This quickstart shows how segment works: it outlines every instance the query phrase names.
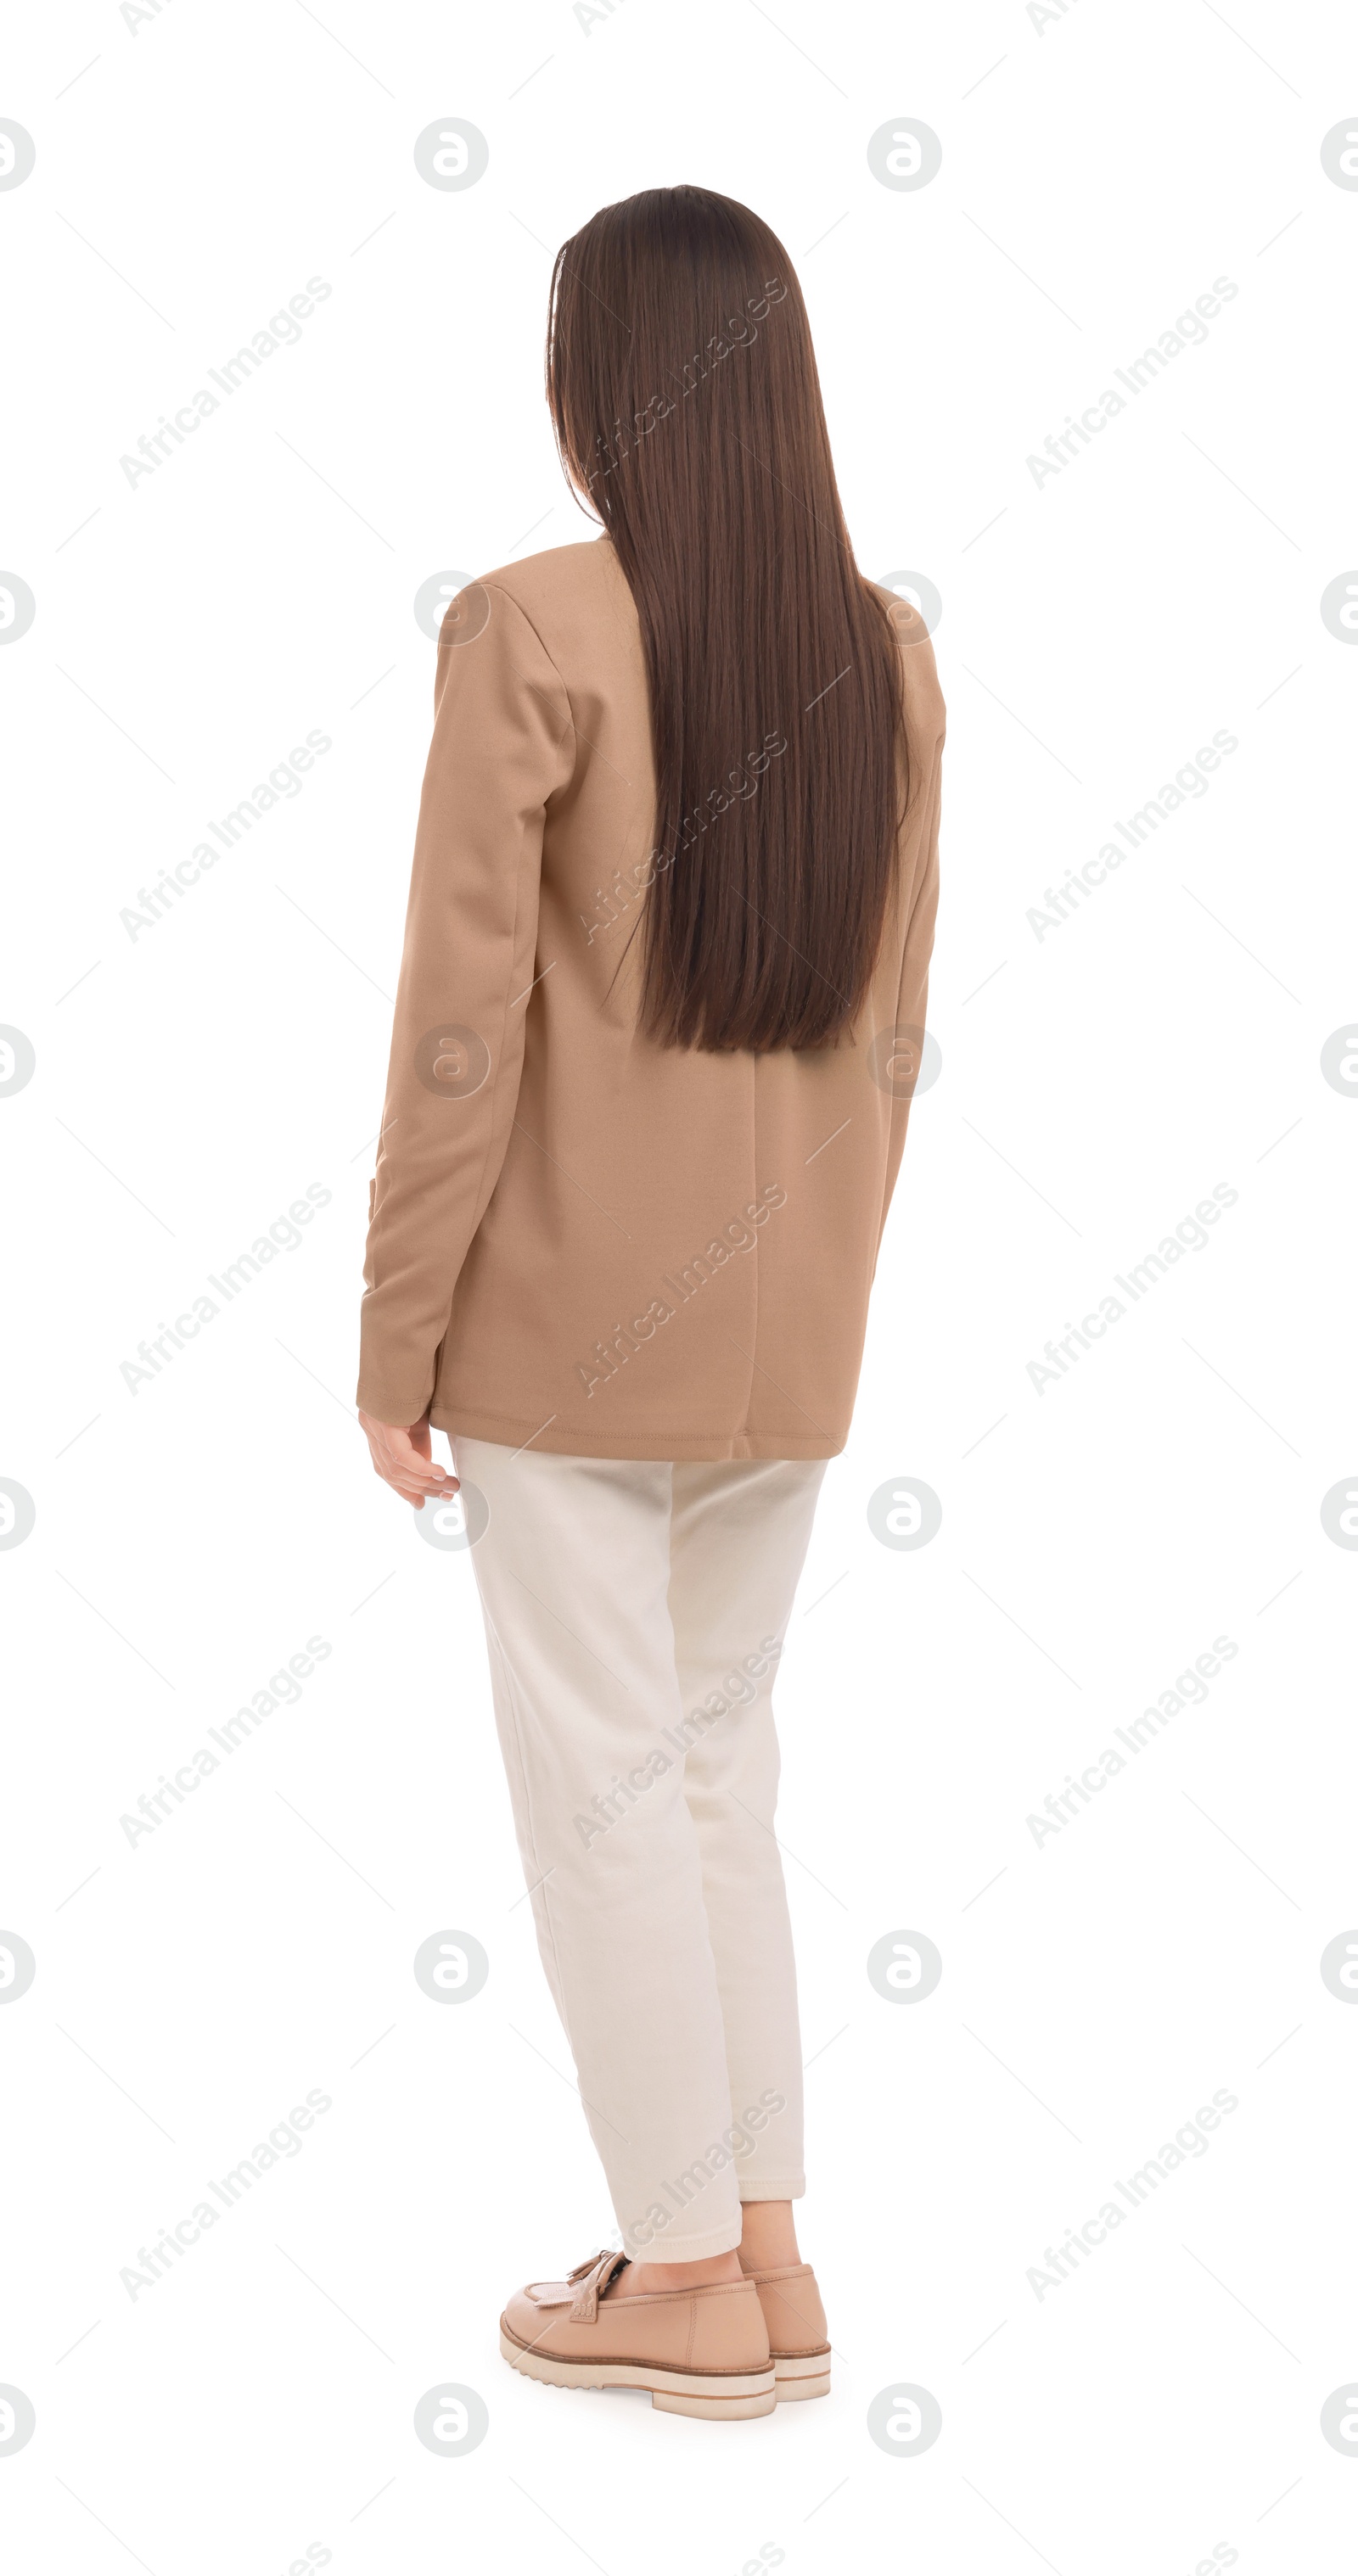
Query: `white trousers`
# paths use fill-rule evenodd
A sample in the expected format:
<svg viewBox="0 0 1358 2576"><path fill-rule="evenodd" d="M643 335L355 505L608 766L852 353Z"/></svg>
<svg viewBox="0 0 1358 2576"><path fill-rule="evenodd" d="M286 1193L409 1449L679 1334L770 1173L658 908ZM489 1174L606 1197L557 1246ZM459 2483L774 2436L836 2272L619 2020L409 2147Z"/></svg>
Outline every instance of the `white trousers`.
<svg viewBox="0 0 1358 2576"><path fill-rule="evenodd" d="M547 1455L456 1437L455 1471L490 1507L473 1555L487 1633L496 1717L543 1962L569 2044L626 2252L660 2261L699 2260L739 2244L741 2200L794 2198L804 2191L801 2060L793 1951L774 1817L779 1761L770 1694L824 1472L824 1461L639 1462Z"/></svg>

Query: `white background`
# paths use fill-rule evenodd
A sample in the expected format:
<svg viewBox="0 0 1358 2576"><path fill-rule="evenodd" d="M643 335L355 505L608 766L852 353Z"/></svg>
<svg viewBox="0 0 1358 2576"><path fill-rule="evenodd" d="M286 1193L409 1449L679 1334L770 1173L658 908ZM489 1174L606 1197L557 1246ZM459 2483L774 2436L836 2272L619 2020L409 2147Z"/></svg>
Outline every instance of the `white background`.
<svg viewBox="0 0 1358 2576"><path fill-rule="evenodd" d="M1320 1980L1322 1947L1358 1921L1345 1622L1358 1562L1322 1530L1320 1499L1353 1471L1351 1101L1321 1078L1320 1047L1355 1007L1349 712L1358 655L1321 623L1321 591L1355 562L1349 325L1358 198L1323 174L1320 139L1358 107L1354 32L1324 8L1086 1L1039 28L1016 0L939 10L627 0L586 31L565 0L489 10L175 0L131 31L115 6L72 0L13 24L1 110L35 137L33 176L2 195L10 459L0 558L35 594L33 627L1 654L11 878L3 1018L31 1038L37 1073L6 1101L10 1392L0 1469L34 1496L36 1528L0 1565L17 1676L7 1692L5 1925L35 1952L35 1983L1 2015L9 2256L0 2373L36 2406L35 2437L0 2465L15 2570L279 2576L314 2543L337 2569L739 2570L748 2562L1185 2576L1221 2544L1245 2572L1339 2565L1358 2469L1321 2437L1320 2406L1357 2366L1351 2146L1357 2015ZM525 2384L497 2356L504 2293L609 2241L613 2226L533 1944L493 1733L470 1557L431 1550L371 1473L351 1411L362 1238L433 672L415 590L588 532L561 484L540 390L550 255L600 202L685 179L739 195L779 231L808 296L848 521L865 571L923 570L943 596L935 647L950 713L933 1025L944 1069L915 1107L848 1451L832 1464L780 1685L784 1835L803 1982L811 2186L798 2215L832 2312L833 2396L733 2429ZM118 1821L314 1635L332 1648L299 1697L134 1847ZM134 941L119 916L314 728L333 748L234 853ZM135 487L118 462L316 275L333 288L302 334ZM313 1182L332 1194L303 1237L135 1394L119 1368ZM1025 1821L1221 1635L1239 1648L1209 1692L1040 1847ZM119 2275L314 2088L333 2106L241 2205L134 2300ZM1041 941L1025 916L1221 728L1239 747L1136 856ZM1039 1395L1027 1366L1221 1182L1238 1202L1104 1339ZM1119 419L1040 486L1025 462L1223 275L1239 293ZM1220 2089L1239 2106L1102 2248L1040 2299L1026 2276ZM492 1962L480 1996L442 2009L414 1984L416 1944L447 1926L474 1933ZM468 2456L431 2457L411 2415L441 2373L482 2393L490 2431ZM922 2457L888 2457L866 2431L870 2400L909 2381L937 2396L943 2433ZM903 2009L868 1984L870 1945L904 1926L942 1951L937 1993ZM904 1474L942 1497L942 1531L918 1554L877 1543L867 1497ZM480 184L441 194L415 171L416 134L453 114L489 139ZM871 175L868 137L902 115L936 129L943 168L917 193Z"/></svg>

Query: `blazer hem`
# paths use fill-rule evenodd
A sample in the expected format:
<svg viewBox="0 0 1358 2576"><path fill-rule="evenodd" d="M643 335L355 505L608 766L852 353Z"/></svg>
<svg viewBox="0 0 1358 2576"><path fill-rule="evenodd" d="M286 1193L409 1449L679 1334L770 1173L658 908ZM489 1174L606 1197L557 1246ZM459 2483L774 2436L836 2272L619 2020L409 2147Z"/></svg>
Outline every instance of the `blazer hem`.
<svg viewBox="0 0 1358 2576"><path fill-rule="evenodd" d="M673 1432L663 1428L629 1431L569 1423L558 1418L543 1427L482 1412L470 1412L435 1404L430 1411L431 1424L447 1433L513 1448L528 1448L560 1455L656 1462L779 1459L826 1460L842 1453L848 1435L815 1435L754 1429Z"/></svg>

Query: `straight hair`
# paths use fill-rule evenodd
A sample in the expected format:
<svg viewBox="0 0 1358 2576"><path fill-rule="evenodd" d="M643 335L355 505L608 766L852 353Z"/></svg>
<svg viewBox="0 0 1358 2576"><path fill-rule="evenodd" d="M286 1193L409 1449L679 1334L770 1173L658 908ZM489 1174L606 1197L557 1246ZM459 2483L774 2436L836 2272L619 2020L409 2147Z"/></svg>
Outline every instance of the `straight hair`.
<svg viewBox="0 0 1358 2576"><path fill-rule="evenodd" d="M545 360L548 401L564 468L597 512L636 602L648 687L657 804L643 930L640 1026L659 1043L715 1051L823 1048L850 1028L870 984L894 884L897 838L908 786L898 650L885 607L856 567L840 504L806 309L787 252L767 225L742 204L702 188L648 190L597 212L556 255Z"/></svg>

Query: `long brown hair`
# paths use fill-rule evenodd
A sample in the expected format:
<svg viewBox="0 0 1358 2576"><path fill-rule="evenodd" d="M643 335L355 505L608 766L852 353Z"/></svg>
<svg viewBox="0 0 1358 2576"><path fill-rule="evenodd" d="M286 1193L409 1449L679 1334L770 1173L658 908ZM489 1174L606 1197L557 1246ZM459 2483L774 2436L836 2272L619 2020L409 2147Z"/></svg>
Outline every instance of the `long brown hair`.
<svg viewBox="0 0 1358 2576"><path fill-rule="evenodd" d="M547 342L547 393L563 464L596 509L636 601L648 677L657 802L644 922L641 1023L660 1042L715 1050L819 1047L831 1043L856 1015L872 975L893 883L896 834L907 788L898 658L886 612L855 565L837 491L808 320L792 265L774 233L744 205L701 188L649 189L595 214L556 256Z"/></svg>

